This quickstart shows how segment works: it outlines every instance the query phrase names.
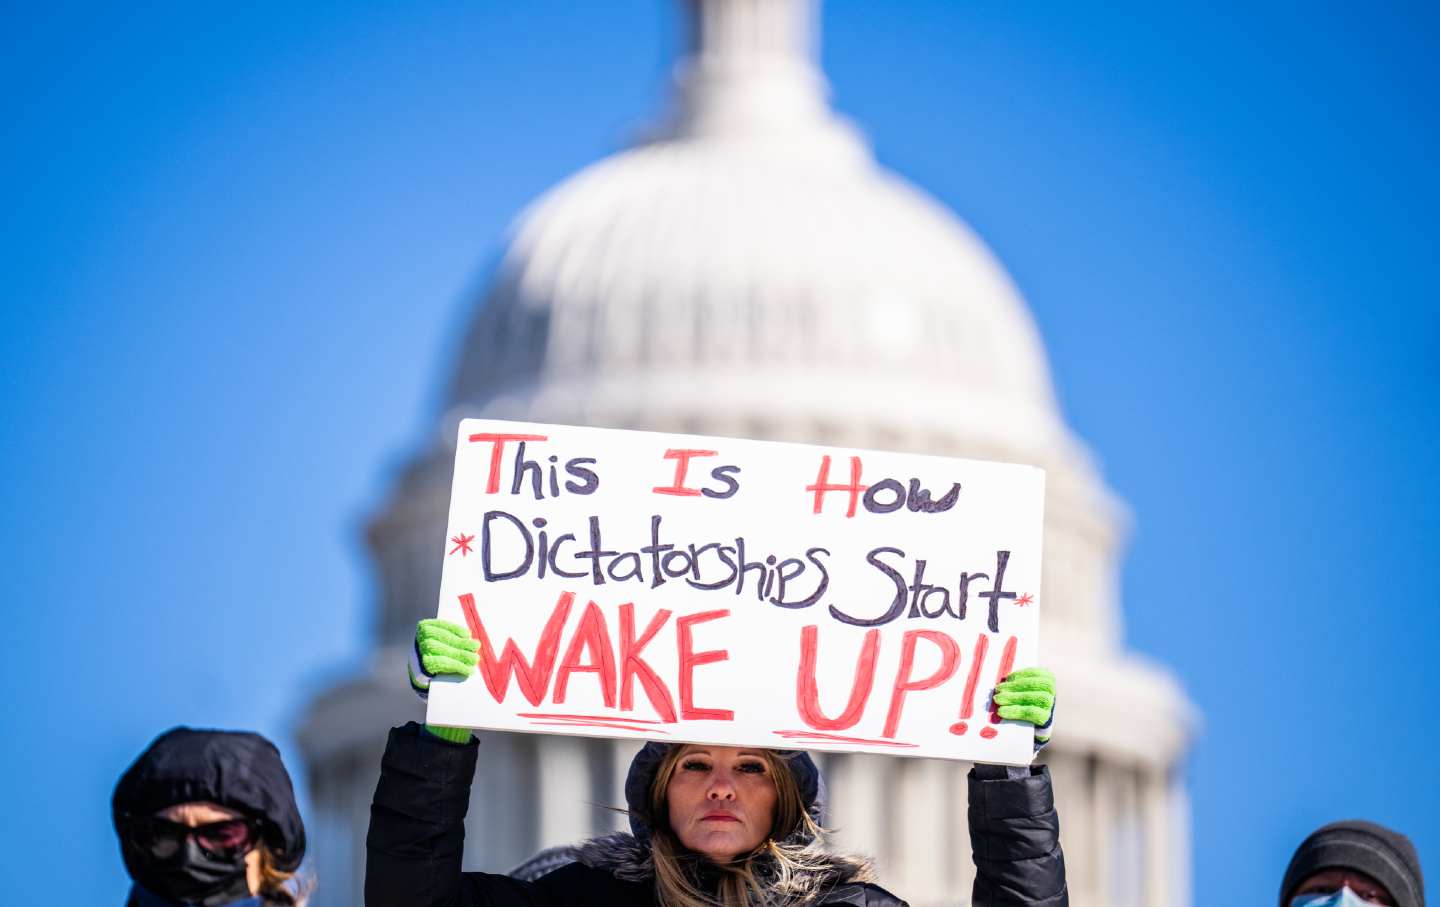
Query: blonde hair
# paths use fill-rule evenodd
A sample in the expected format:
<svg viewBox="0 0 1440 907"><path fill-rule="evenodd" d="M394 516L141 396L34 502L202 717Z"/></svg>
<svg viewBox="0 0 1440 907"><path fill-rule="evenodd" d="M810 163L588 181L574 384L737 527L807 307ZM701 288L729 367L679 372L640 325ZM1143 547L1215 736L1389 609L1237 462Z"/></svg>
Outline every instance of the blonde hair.
<svg viewBox="0 0 1440 907"><path fill-rule="evenodd" d="M286 872L277 868L270 848L262 843L260 847L259 869L260 877L257 894L266 902L289 907L304 907L315 887L312 877L294 872Z"/></svg>
<svg viewBox="0 0 1440 907"><path fill-rule="evenodd" d="M765 839L753 851L727 864L711 863L683 846L669 824L667 789L686 748L682 745L673 746L658 766L648 799L652 832L651 850L657 899L663 907L746 907L750 905L800 905L814 897L813 879L833 867L834 861L817 844L823 830L809 814L786 757L772 750L760 750L777 794L771 828ZM718 874L718 884L713 894L701 888L697 876L702 868Z"/></svg>

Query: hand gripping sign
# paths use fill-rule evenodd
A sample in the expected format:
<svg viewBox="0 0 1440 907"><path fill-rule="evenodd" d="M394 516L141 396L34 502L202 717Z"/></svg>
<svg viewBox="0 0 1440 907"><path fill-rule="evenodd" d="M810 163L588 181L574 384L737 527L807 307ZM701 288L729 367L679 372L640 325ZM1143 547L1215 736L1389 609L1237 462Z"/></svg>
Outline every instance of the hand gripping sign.
<svg viewBox="0 0 1440 907"><path fill-rule="evenodd" d="M1044 474L1033 466L745 440L465 419L460 425L438 616L467 626L480 644L478 669L470 679L432 684L427 720L439 725L770 747L871 752L1025 764L1032 758L1032 726L999 720L990 709L990 694L1000 677L1037 661Z"/></svg>

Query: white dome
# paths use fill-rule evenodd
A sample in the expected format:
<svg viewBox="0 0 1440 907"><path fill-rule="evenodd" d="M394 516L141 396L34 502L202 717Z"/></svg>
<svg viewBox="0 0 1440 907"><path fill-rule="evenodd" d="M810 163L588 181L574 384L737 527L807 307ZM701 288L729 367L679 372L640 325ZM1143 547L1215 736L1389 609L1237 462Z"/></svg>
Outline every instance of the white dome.
<svg viewBox="0 0 1440 907"><path fill-rule="evenodd" d="M964 445L1031 461L1070 445L1059 419L1041 341L1020 295L984 244L949 211L875 162L859 134L829 111L823 77L811 61L814 17L805 2L744 1L697 4L690 50L677 69L675 103L664 125L642 145L596 163L547 192L517 220L514 237L467 341L450 403L467 413L566 422L691 428L751 435L767 413L808 423L804 436L821 439L883 434L913 446L966 425ZM974 437L991 429L1004 437Z"/></svg>
<svg viewBox="0 0 1440 907"><path fill-rule="evenodd" d="M1051 448L1061 430L1041 344L1024 304L991 253L959 220L908 184L875 166L857 140L833 134L827 144L668 137L603 160L554 188L521 217L494 286L468 339L451 402L486 413L558 421L730 425L740 428L765 411L906 433L925 420L1003 429L1015 455Z"/></svg>

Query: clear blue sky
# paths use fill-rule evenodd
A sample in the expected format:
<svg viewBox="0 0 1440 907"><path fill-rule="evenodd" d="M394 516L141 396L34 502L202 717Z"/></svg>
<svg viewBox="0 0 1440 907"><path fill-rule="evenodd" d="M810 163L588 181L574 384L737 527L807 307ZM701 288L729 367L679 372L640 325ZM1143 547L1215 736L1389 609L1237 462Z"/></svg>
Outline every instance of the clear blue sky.
<svg viewBox="0 0 1440 907"><path fill-rule="evenodd" d="M0 14L4 141L0 143L0 362L8 729L0 760L8 903L119 903L126 883L107 818L116 776L157 731L178 722L258 728L285 744L306 696L362 660L372 633L371 582L358 531L399 460L428 436L468 306L516 210L548 185L622 143L658 104L675 39L673 9L662 2L529 3L8 6ZM1088 11L1061 4L847 3L826 9L824 55L838 107L868 130L880 158L950 204L990 242L1028 297L1045 336L1068 420L1091 445L1136 520L1123 583L1130 646L1173 667L1206 717L1190 766L1197 903L1269 904L1293 844L1322 820L1364 814L1411 833L1434 880L1440 877L1440 785L1435 778L1440 630L1440 408L1440 266L1436 238L1440 31L1433 6L1119 3Z"/></svg>

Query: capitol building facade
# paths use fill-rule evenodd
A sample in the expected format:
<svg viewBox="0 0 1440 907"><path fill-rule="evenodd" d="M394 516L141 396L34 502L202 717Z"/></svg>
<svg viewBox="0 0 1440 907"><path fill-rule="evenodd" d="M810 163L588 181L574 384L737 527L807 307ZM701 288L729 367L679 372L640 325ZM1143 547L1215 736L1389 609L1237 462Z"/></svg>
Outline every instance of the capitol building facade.
<svg viewBox="0 0 1440 907"><path fill-rule="evenodd" d="M818 10L813 0L688 0L689 39L676 69L672 105L637 145L581 170L540 197L519 218L491 286L479 302L433 438L407 466L368 525L368 541L378 577L379 640L367 671L310 702L298 732L310 781L317 907L361 904L368 809L388 728L422 714L403 677L415 621L435 613L458 419L480 417L792 441L1029 463L1047 470L1042 659L1061 679L1056 741L1042 755L1053 774L1074 906L1188 905L1189 821L1182 769L1195 716L1171 674L1124 651L1118 577L1124 510L1059 412L1041 339L1024 301L990 251L953 213L876 163L860 132L831 112L817 54ZM465 867L502 872L540 849L624 827L622 781L636 742L486 732L470 808ZM972 873L966 824L966 764L885 756L821 754L837 847L875 856L883 883L915 905L967 904Z"/></svg>

